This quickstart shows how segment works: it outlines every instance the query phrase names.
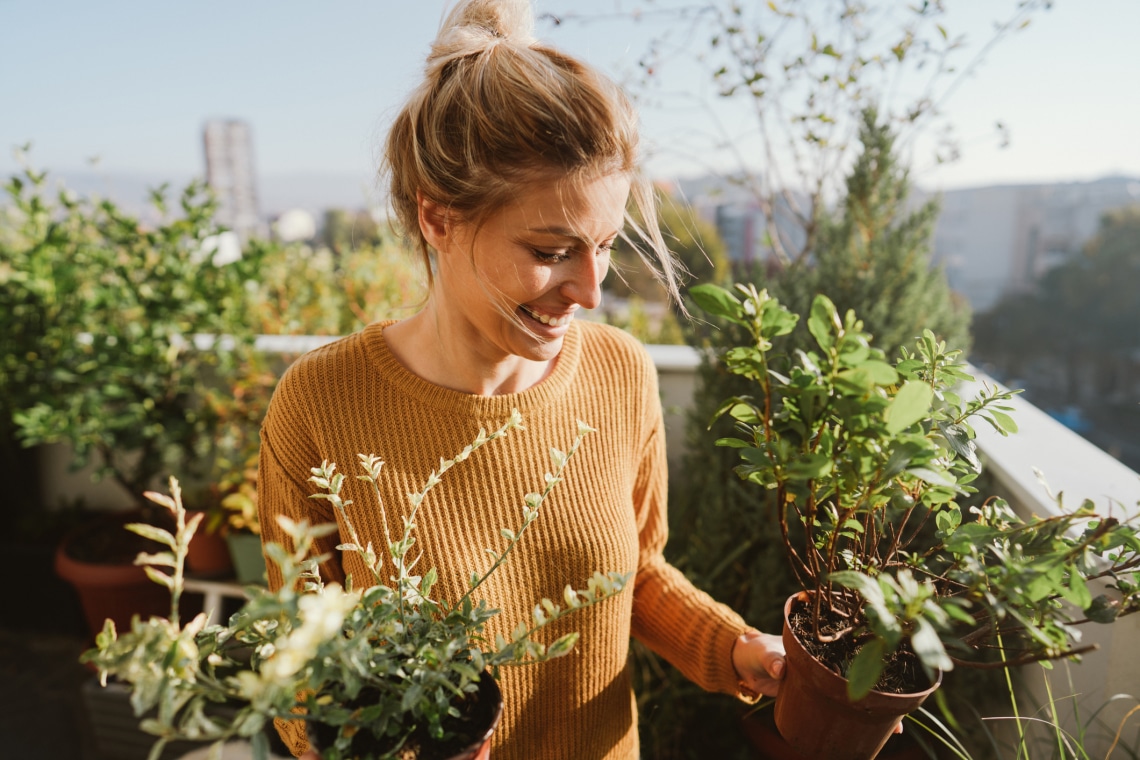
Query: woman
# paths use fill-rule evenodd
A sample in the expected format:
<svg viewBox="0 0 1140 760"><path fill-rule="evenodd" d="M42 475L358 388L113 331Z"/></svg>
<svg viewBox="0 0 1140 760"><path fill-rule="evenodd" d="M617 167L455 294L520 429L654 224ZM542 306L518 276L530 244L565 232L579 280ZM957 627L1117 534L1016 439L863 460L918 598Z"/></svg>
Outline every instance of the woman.
<svg viewBox="0 0 1140 760"><path fill-rule="evenodd" d="M484 589L488 603L501 609L488 634L527 618L536 598L558 596L566 583L579 584L595 571L635 572L634 589L558 623L583 635L573 654L533 668L508 668L501 679L506 711L493 748L495 758L638 758L636 716L627 667L628 637L633 634L706 689L740 694L775 693L784 666L779 638L750 629L736 614L699 591L662 558L666 535L666 465L663 424L654 368L642 346L619 330L576 320L579 309L597 307L611 247L631 220L625 209L631 195L643 219L655 219L651 189L636 172L636 115L615 85L585 65L532 40L526 0L467 0L450 13L429 56L425 79L396 119L385 147L391 197L400 224L411 234L429 270L429 295L422 310L404 321L379 323L301 358L283 377L263 426L259 494L264 541L284 541L274 518L282 514L320 524L337 519L324 501L310 500L309 468L325 459L348 466L360 451L384 457L385 510L397 511L441 457L457 452L482 428L494 429L517 407L527 426L445 477L417 518L422 566L450 569L436 587L442 598L460 598L471 571L485 569L484 547L496 546L499 527L517 524L521 495L535 488L548 468L548 446L568 444L579 418L595 427L520 547ZM379 545L383 524L366 494L349 492L351 519L363 538ZM321 567L327 581L367 577L355 558L335 552L335 535L317 547L333 557ZM677 297L673 262L653 224L642 234L669 292ZM282 729L295 754L305 750L304 738Z"/></svg>

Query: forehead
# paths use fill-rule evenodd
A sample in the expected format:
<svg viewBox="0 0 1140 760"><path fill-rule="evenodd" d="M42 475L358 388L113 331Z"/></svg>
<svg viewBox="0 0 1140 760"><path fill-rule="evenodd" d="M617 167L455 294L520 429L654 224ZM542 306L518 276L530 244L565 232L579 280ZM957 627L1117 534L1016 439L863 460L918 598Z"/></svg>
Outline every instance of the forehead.
<svg viewBox="0 0 1140 760"><path fill-rule="evenodd" d="M626 175L614 173L584 180L571 180L567 179L536 181L521 188L516 197L496 214L500 223L524 231L597 239L611 236L622 229L625 209L630 190L630 180Z"/></svg>

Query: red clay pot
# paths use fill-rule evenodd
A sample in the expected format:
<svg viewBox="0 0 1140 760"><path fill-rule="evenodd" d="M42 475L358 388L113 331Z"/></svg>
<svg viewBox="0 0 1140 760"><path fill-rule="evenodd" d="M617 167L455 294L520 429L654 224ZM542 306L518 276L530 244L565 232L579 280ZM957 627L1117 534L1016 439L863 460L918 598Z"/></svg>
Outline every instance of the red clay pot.
<svg viewBox="0 0 1140 760"><path fill-rule="evenodd" d="M234 576L234 568L229 548L224 537L216 532L211 533L206 530L206 513L197 511L187 511L187 521L197 514L202 514L203 518L194 534L188 547L186 559L188 571L195 575L208 578L226 578Z"/></svg>
<svg viewBox="0 0 1140 760"><path fill-rule="evenodd" d="M75 559L69 552L69 548L92 530L91 526L81 526L78 530L67 535L57 547L54 562L55 572L63 579L73 585L78 593L88 627L93 637L102 630L105 619L111 619L119 631L128 630L132 616L137 614L145 618L155 615L166 616L170 614L170 595L168 590L148 578L142 567L123 563L104 563ZM133 520L119 517L100 521L124 524Z"/></svg>
<svg viewBox="0 0 1140 760"><path fill-rule="evenodd" d="M855 703L849 702L846 694L847 680L833 672L809 654L792 632L788 620L793 603L809 599L805 591L788 598L784 610L783 642L786 652L786 673L776 700L774 715L777 728L788 744L805 757L833 760L871 760L876 757L903 717L919 707L940 685L941 674L927 690L910 694L891 694L873 691Z"/></svg>
<svg viewBox="0 0 1140 760"><path fill-rule="evenodd" d="M754 748L758 751L757 760L817 760L801 754L792 748L776 730L772 709L762 709L746 713L742 718L742 730ZM913 739L914 731L908 731L902 734L892 735L877 756L877 760L929 760L930 755Z"/></svg>

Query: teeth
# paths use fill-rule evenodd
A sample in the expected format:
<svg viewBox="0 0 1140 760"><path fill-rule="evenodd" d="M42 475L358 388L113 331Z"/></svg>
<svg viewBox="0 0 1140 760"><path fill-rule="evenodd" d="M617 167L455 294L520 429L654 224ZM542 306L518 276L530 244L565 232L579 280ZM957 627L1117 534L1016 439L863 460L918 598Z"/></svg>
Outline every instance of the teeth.
<svg viewBox="0 0 1140 760"><path fill-rule="evenodd" d="M522 306L523 310L530 316L546 325L559 327L569 324L572 318L572 314L559 318L552 318L546 315L538 313L527 307Z"/></svg>

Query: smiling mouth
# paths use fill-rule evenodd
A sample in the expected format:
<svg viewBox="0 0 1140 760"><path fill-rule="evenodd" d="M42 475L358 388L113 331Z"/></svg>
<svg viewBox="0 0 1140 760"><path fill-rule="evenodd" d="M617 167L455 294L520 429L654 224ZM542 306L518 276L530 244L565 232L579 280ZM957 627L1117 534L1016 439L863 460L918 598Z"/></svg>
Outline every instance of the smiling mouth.
<svg viewBox="0 0 1140 760"><path fill-rule="evenodd" d="M568 325L573 320L573 314L569 314L563 317L555 318L538 313L524 305L520 305L520 309L531 318L543 324L554 327L560 327Z"/></svg>

